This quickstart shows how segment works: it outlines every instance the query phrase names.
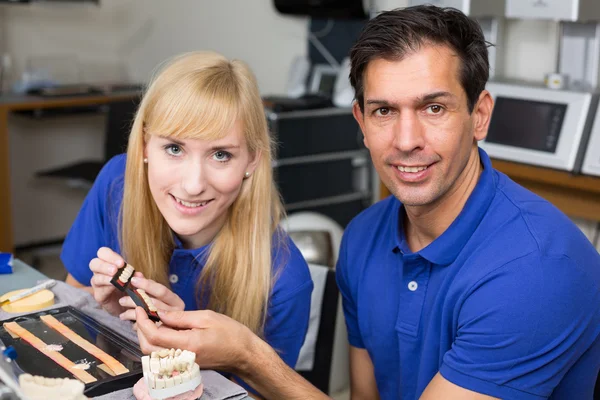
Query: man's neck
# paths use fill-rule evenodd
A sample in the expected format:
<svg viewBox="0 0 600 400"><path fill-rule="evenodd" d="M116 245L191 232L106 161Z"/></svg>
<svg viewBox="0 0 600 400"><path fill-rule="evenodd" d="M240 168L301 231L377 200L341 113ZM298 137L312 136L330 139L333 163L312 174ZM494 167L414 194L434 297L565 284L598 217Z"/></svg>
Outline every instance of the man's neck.
<svg viewBox="0 0 600 400"><path fill-rule="evenodd" d="M404 226L406 238L411 251L416 252L426 247L442 234L452 223L459 215L468 199L476 186L483 169L477 148L474 148L469 160L462 174L444 196L432 204L425 206L412 207L408 206L404 208L406 215Z"/></svg>

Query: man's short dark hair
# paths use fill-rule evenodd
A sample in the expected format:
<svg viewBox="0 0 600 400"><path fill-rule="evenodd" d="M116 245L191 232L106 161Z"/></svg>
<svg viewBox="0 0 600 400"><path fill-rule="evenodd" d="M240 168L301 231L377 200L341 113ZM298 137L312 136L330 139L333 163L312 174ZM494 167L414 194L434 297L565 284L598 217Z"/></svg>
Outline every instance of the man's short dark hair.
<svg viewBox="0 0 600 400"><path fill-rule="evenodd" d="M460 11L453 8L444 8L428 5L422 5L383 12L368 22L350 52L351 62L350 80L355 92L360 109L364 112L364 74L369 62L379 58L392 61L401 60L410 53L418 51L421 46L431 44L449 46L461 59L459 79L466 93L469 113L473 111L474 106L485 87L489 76L488 45L479 24Z"/></svg>

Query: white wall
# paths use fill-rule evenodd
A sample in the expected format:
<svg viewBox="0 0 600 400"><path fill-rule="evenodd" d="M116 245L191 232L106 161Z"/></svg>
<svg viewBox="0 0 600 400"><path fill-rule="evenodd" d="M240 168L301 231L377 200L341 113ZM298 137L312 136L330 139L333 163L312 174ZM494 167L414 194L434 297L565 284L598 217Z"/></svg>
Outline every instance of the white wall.
<svg viewBox="0 0 600 400"><path fill-rule="evenodd" d="M288 69L294 56L306 53L306 18L279 16L270 0L101 0L101 6L69 5L0 6L0 45L13 56L13 77L20 75L29 60L55 65L57 69L71 71L65 79L88 82L125 79L146 80L158 63L173 55L189 50L210 49L247 61L257 76L262 93L283 93ZM16 244L65 234L80 206L83 194L63 191L60 187L42 185L31 177L35 170L81 158L101 157L103 122L98 116L65 117L50 121L33 121L14 116L10 122L11 136L12 197ZM556 24L549 22L523 21L507 21L505 39L505 64L503 69L508 77L542 81L544 74L554 69ZM375 0L379 9L408 5L408 0Z"/></svg>

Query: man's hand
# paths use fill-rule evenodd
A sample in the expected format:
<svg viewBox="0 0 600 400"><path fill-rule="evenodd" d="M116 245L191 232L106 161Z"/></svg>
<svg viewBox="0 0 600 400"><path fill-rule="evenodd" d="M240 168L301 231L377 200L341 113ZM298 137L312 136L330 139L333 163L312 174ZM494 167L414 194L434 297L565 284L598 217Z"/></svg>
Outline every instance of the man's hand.
<svg viewBox="0 0 600 400"><path fill-rule="evenodd" d="M246 326L224 315L207 310L197 311L158 311L163 325L159 326L147 318L146 313L138 306L136 312L138 335L142 352L146 354L162 348L172 348L193 351L197 356L196 361L201 368L224 370L239 374L245 367L252 352L254 338L258 339Z"/></svg>

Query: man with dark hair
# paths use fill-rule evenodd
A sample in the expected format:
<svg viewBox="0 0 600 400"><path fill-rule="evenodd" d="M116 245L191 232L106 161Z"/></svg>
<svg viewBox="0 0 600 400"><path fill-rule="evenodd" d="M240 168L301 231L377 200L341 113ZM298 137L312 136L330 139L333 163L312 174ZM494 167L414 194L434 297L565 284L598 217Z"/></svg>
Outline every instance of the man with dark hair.
<svg viewBox="0 0 600 400"><path fill-rule="evenodd" d="M351 82L357 94L353 110L379 176L393 195L359 214L346 229L340 251L337 272L350 343L352 400L371 399L591 399L600 364L600 255L566 216L546 201L523 188L492 168L489 157L476 144L486 137L494 101L485 89L489 69L486 43L479 25L455 9L420 6L386 12L370 20L351 52ZM192 330L183 332L155 326L138 309L138 325L143 337L156 346L184 348L191 339L203 343L202 365L231 370L270 399L320 399L326 397L284 365L273 349L239 324L223 316L206 311L163 314L160 318L165 325ZM146 351L152 348L141 341Z"/></svg>
<svg viewBox="0 0 600 400"><path fill-rule="evenodd" d="M486 137L494 102L485 88L489 69L486 41L478 24L455 9L421 6L384 12L369 22L351 51L351 82L357 93L353 113L360 126L378 174L393 195L371 207L354 219L345 231L336 272L342 295L350 342L353 398L415 399L478 398L536 399L545 398L591 399L600 363L600 255L576 226L551 204L523 188L493 169L488 155L476 144Z"/></svg>

